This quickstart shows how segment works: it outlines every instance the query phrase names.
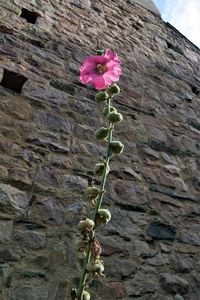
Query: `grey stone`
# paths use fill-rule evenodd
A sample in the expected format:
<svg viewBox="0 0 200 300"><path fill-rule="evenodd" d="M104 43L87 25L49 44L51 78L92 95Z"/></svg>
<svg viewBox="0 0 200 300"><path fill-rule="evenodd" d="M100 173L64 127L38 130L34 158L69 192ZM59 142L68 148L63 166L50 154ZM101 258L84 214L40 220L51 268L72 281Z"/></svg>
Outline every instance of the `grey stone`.
<svg viewBox="0 0 200 300"><path fill-rule="evenodd" d="M181 273L189 273L193 268L192 259L188 256L184 256L180 254L176 254L172 256L170 260L170 264L173 270L174 269L176 272Z"/></svg>
<svg viewBox="0 0 200 300"><path fill-rule="evenodd" d="M38 196L38 201L34 207L31 212L31 216L35 216L36 219L39 214L40 216L40 220L41 220L46 223L53 224L61 225L64 220L64 207L60 202L58 199L49 197L42 197L39 202L39 198Z"/></svg>
<svg viewBox="0 0 200 300"><path fill-rule="evenodd" d="M167 171L172 174L179 175L180 175L180 173L181 169L176 166L172 165L165 165L163 168Z"/></svg>
<svg viewBox="0 0 200 300"><path fill-rule="evenodd" d="M1 221L0 219L0 243L2 242L6 242L10 240L12 232L13 225L13 221Z"/></svg>
<svg viewBox="0 0 200 300"><path fill-rule="evenodd" d="M6 288L9 288L11 284L12 276L11 269L9 264L2 264L4 265L0 265L0 270L2 274L3 279L3 283Z"/></svg>
<svg viewBox="0 0 200 300"><path fill-rule="evenodd" d="M156 292L157 288L157 283L156 283L152 280L141 273L140 276L137 272L137 275L132 278L125 281L125 285L127 294L133 298L134 296L136 297L144 295L150 293L148 294L153 294ZM142 277L142 281L141 279Z"/></svg>
<svg viewBox="0 0 200 300"><path fill-rule="evenodd" d="M146 242L138 240L136 240L135 243L135 249L136 255L141 257L146 258L150 256L151 256L152 251L148 244Z"/></svg>
<svg viewBox="0 0 200 300"><path fill-rule="evenodd" d="M170 293L177 293L184 294L188 292L189 288L189 284L187 280L179 276L169 273L162 273L161 276L161 280L160 280L162 288L166 291Z"/></svg>
<svg viewBox="0 0 200 300"><path fill-rule="evenodd" d="M110 261L112 262L106 262L106 272L107 276L118 277L124 279L130 276L131 275L136 273L137 269L137 264L132 262L130 259L130 261L126 260L120 260L116 261L115 259L113 260Z"/></svg>
<svg viewBox="0 0 200 300"><path fill-rule="evenodd" d="M181 178L175 178L175 183L176 189L182 192L188 192L188 187L185 183Z"/></svg>
<svg viewBox="0 0 200 300"><path fill-rule="evenodd" d="M6 216L10 218L14 218L15 217L23 214L28 206L29 201L28 200L25 192L23 192L9 185L1 183L0 186L0 205L1 215Z"/></svg>
<svg viewBox="0 0 200 300"><path fill-rule="evenodd" d="M76 91L75 87L72 85L67 84L63 82L59 81L55 79L51 80L50 81L50 85L57 89L70 94L73 95L75 95Z"/></svg>
<svg viewBox="0 0 200 300"><path fill-rule="evenodd" d="M151 258L148 258L147 261L148 264L154 266L163 266L167 264L168 264L169 260L167 256L163 254L159 253L155 255Z"/></svg>
<svg viewBox="0 0 200 300"><path fill-rule="evenodd" d="M198 197L195 196L189 193L185 193L177 191L171 188L162 186L160 185L151 184L149 188L150 190L151 191L159 193L170 196L171 197L176 199L185 200L189 200L195 202L199 202Z"/></svg>
<svg viewBox="0 0 200 300"><path fill-rule="evenodd" d="M71 0L70 3L74 4L74 5L83 9L90 9L91 5L91 1L89 0Z"/></svg>
<svg viewBox="0 0 200 300"><path fill-rule="evenodd" d="M118 197L121 201L122 205L129 204L133 206L137 204L145 204L147 200L146 197L146 192L145 188L140 185L137 185L131 181L117 181L114 186L113 188L114 192L111 197L115 197L116 201L115 199L116 203ZM115 196L116 194L116 198Z"/></svg>
<svg viewBox="0 0 200 300"><path fill-rule="evenodd" d="M200 246L200 233L198 232L192 231L192 232L189 230L183 230L179 238L180 241L187 244L191 244L193 245Z"/></svg>
<svg viewBox="0 0 200 300"><path fill-rule="evenodd" d="M12 294L12 300L47 300L48 298L48 293L46 288L42 286L34 286L36 287L30 286L19 286L15 288Z"/></svg>
<svg viewBox="0 0 200 300"><path fill-rule="evenodd" d="M16 250L18 249L9 249L3 248L5 249L0 249L0 262L3 263L11 261L19 261L20 259L20 255L19 251Z"/></svg>
<svg viewBox="0 0 200 300"><path fill-rule="evenodd" d="M184 300L184 299L180 294L176 294L174 297L174 300Z"/></svg>
<svg viewBox="0 0 200 300"><path fill-rule="evenodd" d="M65 189L69 192L74 191L74 192L78 192L80 193L84 191L88 185L88 181L85 179L79 176L69 175L64 175L63 178L63 185Z"/></svg>
<svg viewBox="0 0 200 300"><path fill-rule="evenodd" d="M46 245L46 239L45 234L32 231L15 231L14 236L14 238L20 242L21 246L22 246L26 247L30 249L37 250L45 247Z"/></svg>
<svg viewBox="0 0 200 300"><path fill-rule="evenodd" d="M174 240L176 236L176 228L173 226L157 222L152 222L148 227L146 231L146 233L154 239L161 240L163 239L168 240Z"/></svg>

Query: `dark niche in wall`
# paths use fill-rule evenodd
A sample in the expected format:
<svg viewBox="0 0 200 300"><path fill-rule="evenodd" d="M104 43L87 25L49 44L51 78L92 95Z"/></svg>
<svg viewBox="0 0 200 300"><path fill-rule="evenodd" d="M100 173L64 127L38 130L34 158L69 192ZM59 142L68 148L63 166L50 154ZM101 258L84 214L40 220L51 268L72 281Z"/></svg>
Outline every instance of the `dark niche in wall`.
<svg viewBox="0 0 200 300"><path fill-rule="evenodd" d="M28 79L24 76L8 70L4 69L3 77L0 83L0 85L6 88L16 92L21 94L22 88L24 84L27 80Z"/></svg>
<svg viewBox="0 0 200 300"><path fill-rule="evenodd" d="M27 20L28 24L29 23L35 24L37 19L39 15L37 12L27 10L26 8L22 8L20 17L21 17Z"/></svg>

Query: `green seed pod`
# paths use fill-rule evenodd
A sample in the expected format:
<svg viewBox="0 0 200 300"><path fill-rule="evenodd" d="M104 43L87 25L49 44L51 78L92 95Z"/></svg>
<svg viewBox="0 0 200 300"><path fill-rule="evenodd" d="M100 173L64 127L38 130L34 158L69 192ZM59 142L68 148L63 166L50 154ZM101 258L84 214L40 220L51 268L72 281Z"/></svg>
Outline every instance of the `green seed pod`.
<svg viewBox="0 0 200 300"><path fill-rule="evenodd" d="M110 86L106 91L109 95L110 96L116 95L119 94L120 90L119 86L116 84L114 84Z"/></svg>
<svg viewBox="0 0 200 300"><path fill-rule="evenodd" d="M104 171L104 168L105 164L103 163L99 163L95 165L94 170L94 174L98 176L102 176ZM110 170L109 164L107 167L106 174L108 174Z"/></svg>
<svg viewBox="0 0 200 300"><path fill-rule="evenodd" d="M103 116L106 117L107 117L107 116L109 112L109 108L107 107L105 107L103 111ZM110 112L114 112L113 111L117 112L117 109L115 107L111 106L110 107Z"/></svg>
<svg viewBox="0 0 200 300"><path fill-rule="evenodd" d="M111 218L111 212L110 214L109 210L105 209L99 209L96 222L98 225L103 224L105 224L109 222Z"/></svg>
<svg viewBox="0 0 200 300"><path fill-rule="evenodd" d="M98 101L98 103L106 101L109 97L108 93L106 92L100 92L96 94L95 99L97 103Z"/></svg>
<svg viewBox="0 0 200 300"><path fill-rule="evenodd" d="M108 136L108 132L109 132L108 128L103 127L99 128L97 131L96 129L95 135L97 139L104 139Z"/></svg>
<svg viewBox="0 0 200 300"><path fill-rule="evenodd" d="M119 113L115 112L110 112L107 116L108 120L112 123L118 123L122 121L123 120L123 116Z"/></svg>
<svg viewBox="0 0 200 300"><path fill-rule="evenodd" d="M119 141L112 141L110 144L110 155L114 154L118 155L122 153L124 149L124 145Z"/></svg>
<svg viewBox="0 0 200 300"><path fill-rule="evenodd" d="M83 300L90 300L90 296L89 292L88 292L84 290L83 293Z"/></svg>
<svg viewBox="0 0 200 300"><path fill-rule="evenodd" d="M90 201L94 199L98 196L99 192L99 189L94 186L91 186L87 188L84 193L87 199Z"/></svg>
<svg viewBox="0 0 200 300"><path fill-rule="evenodd" d="M95 225L94 221L88 218L87 218L84 220L79 222L78 225L78 230L82 233L80 234L87 235L90 231Z"/></svg>

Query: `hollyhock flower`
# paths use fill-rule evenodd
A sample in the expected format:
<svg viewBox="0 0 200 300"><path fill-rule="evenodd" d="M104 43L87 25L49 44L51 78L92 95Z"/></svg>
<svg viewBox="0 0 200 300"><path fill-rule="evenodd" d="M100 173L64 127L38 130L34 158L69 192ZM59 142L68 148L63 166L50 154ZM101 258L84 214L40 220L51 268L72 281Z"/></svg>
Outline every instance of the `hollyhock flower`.
<svg viewBox="0 0 200 300"><path fill-rule="evenodd" d="M80 68L80 81L84 84L91 84L95 89L100 90L105 89L113 83L118 81L120 76L122 73L121 67L120 66L121 62L116 53L109 49L107 49L104 55L90 55L83 63Z"/></svg>

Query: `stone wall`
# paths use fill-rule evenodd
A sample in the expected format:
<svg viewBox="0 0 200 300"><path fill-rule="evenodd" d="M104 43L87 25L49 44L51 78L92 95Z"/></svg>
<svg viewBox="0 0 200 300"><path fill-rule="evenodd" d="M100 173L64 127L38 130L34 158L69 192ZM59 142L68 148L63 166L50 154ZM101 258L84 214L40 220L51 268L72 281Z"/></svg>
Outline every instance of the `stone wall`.
<svg viewBox="0 0 200 300"><path fill-rule="evenodd" d="M113 161L104 204L112 213L112 221L98 232L98 237L102 244L107 277L103 282L95 281L92 285L92 299L157 300L199 300L200 288L200 150L200 76L199 72L200 52L185 39L161 20L159 16L129 1L99 0L42 0L1 0L0 9L0 165L0 300L69 300L70 288L76 284L81 263L76 250L78 235L76 228L78 221L87 214L87 205L82 192L93 177L92 169L105 148L94 139L94 131L101 125L105 124L98 105L94 102L94 90L79 83L79 65L95 49L112 47L123 61L123 74L120 84L122 92L114 103L124 116L123 126L117 127L114 135L125 143L125 153Z"/></svg>
<svg viewBox="0 0 200 300"><path fill-rule="evenodd" d="M154 2L155 1L149 0L128 0L128 3L133 4L137 3L137 4L142 6L146 8L152 12L156 14L160 15L160 13Z"/></svg>

